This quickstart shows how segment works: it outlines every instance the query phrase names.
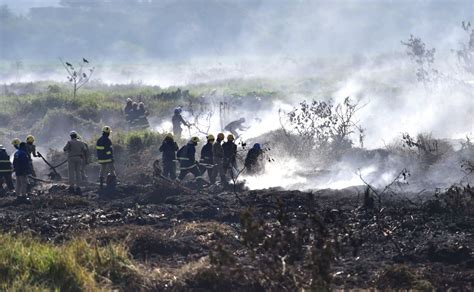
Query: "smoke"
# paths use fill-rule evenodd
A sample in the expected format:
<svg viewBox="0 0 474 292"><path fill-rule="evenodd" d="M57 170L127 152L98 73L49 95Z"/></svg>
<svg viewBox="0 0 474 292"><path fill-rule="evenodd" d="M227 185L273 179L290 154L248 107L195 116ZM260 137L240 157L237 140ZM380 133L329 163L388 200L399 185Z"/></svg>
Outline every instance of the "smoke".
<svg viewBox="0 0 474 292"><path fill-rule="evenodd" d="M461 69L452 51L460 47L466 36L459 26L461 20L472 20L474 8L472 1L326 1L209 1L208 9L197 9L199 1L193 3L180 1L148 2L145 11L107 2L104 11L95 7L71 9L55 8L65 13L54 13L67 20L67 25L57 33L66 34L60 43L49 38L63 19L54 19L43 25L43 30L30 33L37 21L43 22L40 14L50 15L47 8L31 11L28 17L9 19L5 24L19 22L26 31L2 30L2 39L8 39L0 55L2 68L0 82L5 83L51 80L65 82L66 78L57 58L61 56L66 60L81 60L84 54L97 67L93 80L99 83L156 85L165 88L173 86L215 86L218 93L205 96L210 102L211 120L185 129L183 135L204 137L203 129L215 134L222 131L224 125L243 116L249 129L243 132L239 142L267 142L274 148L270 154L276 161L267 164L265 172L257 176L242 176L251 188L276 187L308 189L321 188L342 188L362 183L359 176L378 187L389 183L403 167L410 168L413 178L425 186L438 186L454 183L459 176L459 156L449 155L427 168L396 153L382 153L378 150L400 139L402 133L431 133L436 137L452 140L474 135L474 77ZM354 151L329 164L319 165L310 159L315 153L308 153L306 160L297 160L295 155L278 147L279 141L265 141L265 134L280 128L280 109L287 111L304 99L331 99L337 104L348 96L360 104L355 119L365 130L364 145L368 150ZM437 51L434 67L438 72L431 82L423 83L416 81L416 66L405 55L400 41L408 38L411 34L422 37L428 48L435 47ZM278 92L273 96L246 96L223 117L219 112L218 103L235 98L226 87L230 81L250 85L251 90ZM142 19L141 24L134 25L124 15L121 23L104 21L100 23L102 13L109 8L112 13L131 15L131 19ZM154 130L165 132L172 131L170 117L150 117ZM72 31L75 23L88 23L97 29L84 34L82 27ZM190 121L195 120L184 103L184 118ZM32 42L24 35L36 35ZM72 10L75 21L67 17ZM110 31L125 31L116 35ZM18 11L26 11L23 5ZM38 59L45 61L38 65Z"/></svg>

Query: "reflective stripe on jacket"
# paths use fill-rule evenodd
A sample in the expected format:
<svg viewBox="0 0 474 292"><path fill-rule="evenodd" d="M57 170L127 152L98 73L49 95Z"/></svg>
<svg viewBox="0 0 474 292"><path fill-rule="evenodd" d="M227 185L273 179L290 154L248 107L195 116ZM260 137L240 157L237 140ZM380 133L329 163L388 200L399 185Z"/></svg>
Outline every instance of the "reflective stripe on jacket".
<svg viewBox="0 0 474 292"><path fill-rule="evenodd" d="M102 135L102 137L97 140L96 146L98 162L100 164L113 162L113 156L112 143L110 139L106 135Z"/></svg>
<svg viewBox="0 0 474 292"><path fill-rule="evenodd" d="M196 165L195 158L195 154L196 150L195 149L195 145L191 143L186 144L188 145L183 146L183 147L180 151L178 158L178 159L180 163L180 168L183 169L189 169L195 166Z"/></svg>

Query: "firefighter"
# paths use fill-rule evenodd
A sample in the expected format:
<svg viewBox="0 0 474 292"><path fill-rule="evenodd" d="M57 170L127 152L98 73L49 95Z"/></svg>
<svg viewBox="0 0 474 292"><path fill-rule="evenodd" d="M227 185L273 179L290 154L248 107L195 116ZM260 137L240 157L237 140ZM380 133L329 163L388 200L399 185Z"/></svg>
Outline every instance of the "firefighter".
<svg viewBox="0 0 474 292"><path fill-rule="evenodd" d="M11 191L15 189L14 188L12 177L12 174L13 170L12 165L10 161L10 157L6 151L5 147L2 145L0 145L0 187L2 187L4 181L7 186L7 189Z"/></svg>
<svg viewBox="0 0 474 292"><path fill-rule="evenodd" d="M224 169L224 173L226 173L230 170L231 177L233 177L234 173L234 169L236 169L236 164L237 146L234 142L235 138L233 134L229 134L227 137L227 142L223 143L222 147L224 155L223 165Z"/></svg>
<svg viewBox="0 0 474 292"><path fill-rule="evenodd" d="M131 118L132 105L133 103L131 98L127 98L126 105L124 109L124 114L127 122L130 122Z"/></svg>
<svg viewBox="0 0 474 292"><path fill-rule="evenodd" d="M176 152L179 149L177 144L174 140L173 135L170 133L166 135L166 136L162 144L159 149L160 152L162 152L163 174L164 176L169 178L172 180L176 180Z"/></svg>
<svg viewBox="0 0 474 292"><path fill-rule="evenodd" d="M179 181L183 180L188 173L192 173L196 179L201 179L201 174L198 165L195 160L196 146L199 141L199 137L192 137L189 142L178 151L178 159L180 163L180 173L178 177Z"/></svg>
<svg viewBox="0 0 474 292"><path fill-rule="evenodd" d="M138 127L144 129L148 128L150 126L147 118L148 114L148 113L145 109L144 103L142 102L141 101L138 105L138 107L136 115L137 119L137 123L136 121Z"/></svg>
<svg viewBox="0 0 474 292"><path fill-rule="evenodd" d="M239 133L236 131L239 130L243 131L248 129L248 127L246 127L242 124L245 122L245 118L241 118L238 120L233 121L224 127L225 130L231 132L233 136L237 137L237 138L239 137Z"/></svg>
<svg viewBox="0 0 474 292"><path fill-rule="evenodd" d="M213 158L213 144L215 140L214 136L210 134L210 135L207 136L207 143L202 147L200 161L201 174L202 176L207 172L211 183L213 183L213 169L214 165Z"/></svg>
<svg viewBox="0 0 474 292"><path fill-rule="evenodd" d="M88 178L86 174L86 167L90 162L90 152L89 145L83 140L81 136L77 135L77 140L83 143L86 150L85 155L83 160L83 164L81 168L81 175L83 182L87 182L88 180Z"/></svg>
<svg viewBox="0 0 474 292"><path fill-rule="evenodd" d="M255 174L259 169L259 163L262 157L263 152L259 143L255 143L251 149L249 150L245 159L245 166L248 174Z"/></svg>
<svg viewBox="0 0 474 292"><path fill-rule="evenodd" d="M97 141L96 146L98 161L101 167L99 175L100 181L100 188L102 188L105 180L105 175L110 176L113 181L115 181L116 177L114 165L114 159L113 154L112 143L109 137L111 133L111 128L108 126L104 126L102 130L102 135Z"/></svg>
<svg viewBox="0 0 474 292"><path fill-rule="evenodd" d="M32 157L38 157L36 150L36 145L34 144L35 140L34 136L30 135L29 134L26 138L26 145L28 157L30 163L30 167L31 173L33 177L37 177L36 176L35 170L33 166L33 162Z"/></svg>
<svg viewBox="0 0 474 292"><path fill-rule="evenodd" d="M69 190L70 193L74 193L80 195L81 191L80 187L83 178L81 169L83 168L84 164L84 160L87 154L87 149L84 143L78 139L78 135L75 131L71 131L70 136L71 139L69 140L63 149L68 155L68 169L69 181L70 185Z"/></svg>
<svg viewBox="0 0 474 292"><path fill-rule="evenodd" d="M216 182L216 178L218 174L219 175L221 183L225 184L228 182L227 181L224 170L224 152L222 146L222 142L224 138L225 137L223 133L219 133L217 136L216 142L214 143L212 148L214 168L213 169L212 176L210 180L212 184Z"/></svg>
<svg viewBox="0 0 474 292"><path fill-rule="evenodd" d="M14 138L11 143L13 147L17 150L19 149L19 146L21 142L21 140L17 138Z"/></svg>
<svg viewBox="0 0 474 292"><path fill-rule="evenodd" d="M31 174L30 165L27 152L27 147L25 142L21 142L18 147L18 149L15 153L13 163L14 171L16 175L16 185L15 190L17 197L17 199L22 200L27 200L28 180L28 175Z"/></svg>
<svg viewBox="0 0 474 292"><path fill-rule="evenodd" d="M137 126L138 122L138 103L134 102L132 104L132 108L129 114L129 119L130 127L134 128Z"/></svg>
<svg viewBox="0 0 474 292"><path fill-rule="evenodd" d="M182 124L188 127L190 126L183 118L181 114L182 110L179 106L178 108L175 108L173 117L172 118L173 129L173 133L176 139L180 139L181 137L182 131L181 124Z"/></svg>

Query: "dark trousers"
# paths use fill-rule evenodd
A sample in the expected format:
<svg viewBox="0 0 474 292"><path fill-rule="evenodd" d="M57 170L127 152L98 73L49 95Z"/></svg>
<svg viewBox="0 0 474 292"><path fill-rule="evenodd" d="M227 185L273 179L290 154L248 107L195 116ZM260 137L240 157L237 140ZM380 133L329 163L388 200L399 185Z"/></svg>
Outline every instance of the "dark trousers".
<svg viewBox="0 0 474 292"><path fill-rule="evenodd" d="M188 173L192 173L195 177L195 178L199 178L201 177L201 173L197 165L193 165L195 166L187 167L181 167L180 169L180 173L178 177L179 180L182 180Z"/></svg>
<svg viewBox="0 0 474 292"><path fill-rule="evenodd" d="M163 173L164 177L168 177L173 180L177 179L176 178L176 165L175 161L163 161Z"/></svg>
<svg viewBox="0 0 474 292"><path fill-rule="evenodd" d="M13 190L15 189L12 178L12 174L11 172L8 172L4 173L0 173L0 186L5 182L9 190Z"/></svg>

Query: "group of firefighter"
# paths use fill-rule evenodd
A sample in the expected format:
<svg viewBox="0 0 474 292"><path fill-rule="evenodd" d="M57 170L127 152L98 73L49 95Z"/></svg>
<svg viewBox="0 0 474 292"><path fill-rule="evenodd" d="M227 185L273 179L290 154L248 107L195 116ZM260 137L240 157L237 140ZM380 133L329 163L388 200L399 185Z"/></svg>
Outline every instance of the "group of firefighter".
<svg viewBox="0 0 474 292"><path fill-rule="evenodd" d="M148 113L145 108L144 102L134 102L131 98L127 98L126 105L124 109L124 114L127 121L131 129L147 129L150 125L147 117Z"/></svg>
<svg viewBox="0 0 474 292"><path fill-rule="evenodd" d="M4 182L8 190L15 190L16 194L22 198L26 197L29 185L28 178L29 175L36 176L35 170L33 166L33 162L32 157L38 157L42 154L36 151L35 140L34 136L28 135L26 138L26 142L22 142L20 139L16 138L12 140L12 145L15 149L13 163L11 162L10 157L3 145L0 145L0 187ZM12 178L12 172L15 172L16 178L15 186Z"/></svg>
<svg viewBox="0 0 474 292"><path fill-rule="evenodd" d="M226 185L229 178L234 179L237 177L239 171L237 165L237 146L235 143L235 138L233 134L229 134L224 142L225 134L219 133L216 138L211 134L206 137L207 143L201 148L200 159L196 160L196 148L200 140L197 136L192 137L187 144L179 148L174 139L173 134L168 133L159 149L162 153L163 175L172 180L182 181L188 173L192 174L196 180L206 181L204 177L206 173L210 184L215 184L218 176L221 184ZM259 167L259 163L263 157L263 152L259 143L255 143L252 148L248 151L244 164L247 174L255 173ZM179 174L176 178L177 173L176 168L176 161L179 161Z"/></svg>
<svg viewBox="0 0 474 292"><path fill-rule="evenodd" d="M218 176L221 184L227 184L229 178L235 179L238 173L237 162L237 147L235 140L235 129L243 129L242 124L245 120L241 119L227 136L226 142L224 133L218 133L217 138L212 135L207 135L206 144L202 147L200 159L196 160L196 148L201 139L195 136L186 144L180 148L174 138L181 139L181 124L188 125L181 115L181 108L176 108L172 119L174 135L170 133L166 135L159 149L162 154L162 175L171 180L182 181L188 173L192 174L196 180L205 181L204 177L207 173L209 184L215 184ZM27 196L30 176L36 178L36 174L33 165L33 157L42 157L40 153L36 151L35 138L29 134L24 142L17 138L13 139L12 144L15 149L13 163L4 146L0 144L0 187L4 182L9 190L15 190L17 197L22 198ZM80 187L87 178L85 174L85 168L89 161L89 147L81 138L76 131L70 131L70 138L63 149L67 155L69 183L69 193L81 194ZM103 126L101 137L96 141L97 161L100 166L99 180L101 190L105 183L113 185L116 181L116 174L114 164L114 157L110 135L112 131L109 126ZM247 173L251 174L257 172L263 156L263 151L259 143L255 143L248 152L244 164ZM16 174L16 185L13 184L12 173ZM179 176L176 168L177 162L179 162Z"/></svg>

